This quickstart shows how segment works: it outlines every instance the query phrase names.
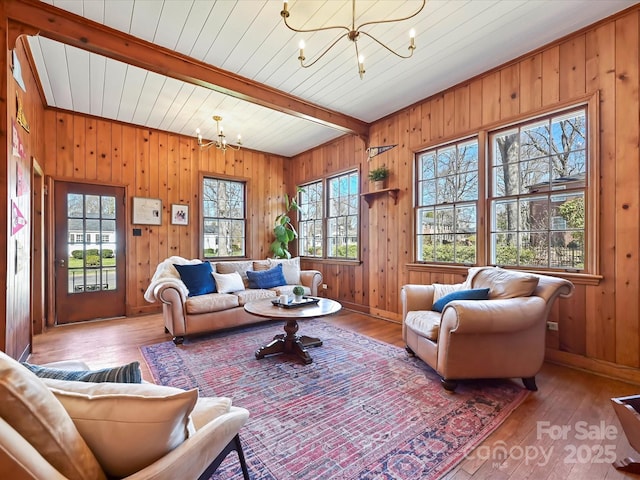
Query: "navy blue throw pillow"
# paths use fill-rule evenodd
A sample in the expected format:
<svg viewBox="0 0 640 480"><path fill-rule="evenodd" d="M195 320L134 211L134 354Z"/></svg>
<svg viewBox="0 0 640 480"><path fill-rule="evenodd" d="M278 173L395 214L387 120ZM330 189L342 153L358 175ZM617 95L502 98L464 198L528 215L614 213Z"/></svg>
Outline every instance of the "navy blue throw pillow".
<svg viewBox="0 0 640 480"><path fill-rule="evenodd" d="M487 300L489 297L489 288L484 288L478 289L461 290L450 293L442 297L433 304L432 309L433 311L442 312L446 305L453 300Z"/></svg>
<svg viewBox="0 0 640 480"><path fill-rule="evenodd" d="M138 383L142 382L141 372L139 362L135 361L126 365L117 367L105 368L98 370L67 370L56 368L23 363L24 366L41 378L48 378L60 380L65 380L91 382Z"/></svg>
<svg viewBox="0 0 640 480"><path fill-rule="evenodd" d="M279 264L269 270L257 271L247 271L248 283L249 288L260 289L266 289L284 285L286 285L286 281L284 277L282 264Z"/></svg>
<svg viewBox="0 0 640 480"><path fill-rule="evenodd" d="M212 272L211 266L209 262L203 262L199 264L187 265L174 265L180 275L181 279L185 284L189 292L189 296L197 296L216 292L216 288Z"/></svg>

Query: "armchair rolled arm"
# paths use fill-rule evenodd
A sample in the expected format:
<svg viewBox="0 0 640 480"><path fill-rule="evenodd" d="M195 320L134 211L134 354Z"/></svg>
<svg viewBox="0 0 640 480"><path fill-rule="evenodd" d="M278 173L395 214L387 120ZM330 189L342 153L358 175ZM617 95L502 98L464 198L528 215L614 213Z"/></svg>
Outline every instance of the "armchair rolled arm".
<svg viewBox="0 0 640 480"><path fill-rule="evenodd" d="M467 300L459 300L451 302L444 308L441 321L440 335L452 332L464 334L489 333L500 333L515 332L528 329L545 318L546 302L540 297L533 296L531 297L519 297L508 299L484 300L479 301Z"/></svg>
<svg viewBox="0 0 640 480"><path fill-rule="evenodd" d="M317 296L318 289L322 283L323 279L321 272L317 270L300 270L300 279L302 285L310 288L312 296Z"/></svg>
<svg viewBox="0 0 640 480"><path fill-rule="evenodd" d="M153 294L157 301L164 303L170 304L179 303L183 304L186 300L186 297L176 284L167 282L157 285L153 292Z"/></svg>
<svg viewBox="0 0 640 480"><path fill-rule="evenodd" d="M155 462L140 471L128 476L125 480L173 480L177 478L184 478L195 479L199 477L233 438L247 421L249 414L248 410L238 407L231 407L229 412L219 416L197 430L195 434L191 436L176 448Z"/></svg>
<svg viewBox="0 0 640 480"><path fill-rule="evenodd" d="M433 302L435 288L431 285L413 284L405 284L401 290L401 301L403 309L403 321L410 311L431 310Z"/></svg>

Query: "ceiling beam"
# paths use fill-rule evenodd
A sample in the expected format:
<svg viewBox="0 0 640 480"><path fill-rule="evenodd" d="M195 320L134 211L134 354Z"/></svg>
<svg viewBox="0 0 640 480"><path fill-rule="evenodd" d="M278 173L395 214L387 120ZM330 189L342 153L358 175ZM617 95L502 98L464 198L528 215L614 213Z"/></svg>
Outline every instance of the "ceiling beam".
<svg viewBox="0 0 640 480"><path fill-rule="evenodd" d="M210 89L236 98L364 138L368 137L369 124L360 120L314 104L252 80L194 59L182 54L135 37L37 0L3 0L12 33L11 46L15 41L15 37L21 33L31 35L36 34L150 71Z"/></svg>

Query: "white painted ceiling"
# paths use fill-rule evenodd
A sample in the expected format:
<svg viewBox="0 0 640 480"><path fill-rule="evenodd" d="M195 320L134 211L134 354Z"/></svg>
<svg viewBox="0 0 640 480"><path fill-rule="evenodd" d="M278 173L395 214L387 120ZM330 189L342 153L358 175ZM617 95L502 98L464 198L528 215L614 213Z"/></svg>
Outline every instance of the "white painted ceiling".
<svg viewBox="0 0 640 480"><path fill-rule="evenodd" d="M416 29L416 51L411 59L400 59L364 37L357 43L365 59L366 74L361 81L352 42L342 38L315 66L303 70L298 61L298 41L304 37L306 58L312 60L343 32L299 34L284 27L280 14L283 4L277 0L41 0L49 4L269 86L325 108L348 115L369 123L637 3L629 0L429 0L420 15L403 22L369 26L364 29L398 52L407 53L409 28ZM50 106L191 136L199 126L205 138L215 137L214 114L221 115L225 133L231 142L241 132L245 147L290 157L343 135L341 131L170 78L41 37L28 38L46 100ZM351 24L351 0L290 0L290 24L304 28ZM357 23L407 16L420 6L420 0L356 0Z"/></svg>

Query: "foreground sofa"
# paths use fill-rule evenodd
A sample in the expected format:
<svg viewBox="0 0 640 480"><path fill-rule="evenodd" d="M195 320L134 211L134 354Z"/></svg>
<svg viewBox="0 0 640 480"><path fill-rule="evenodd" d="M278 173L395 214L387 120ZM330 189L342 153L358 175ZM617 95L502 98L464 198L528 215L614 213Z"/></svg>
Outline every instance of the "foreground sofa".
<svg viewBox="0 0 640 480"><path fill-rule="evenodd" d="M131 480L209 479L226 454L233 450L237 450L245 480L249 479L238 433L249 417L249 411L231 405L231 399L222 397L200 398L196 389L186 391L174 388L142 383L97 383L40 378L0 351L0 479L60 480L101 480L120 478ZM54 365L60 369L87 368L74 362L71 366L63 364Z"/></svg>
<svg viewBox="0 0 640 480"><path fill-rule="evenodd" d="M535 377L544 362L547 317L556 297L570 297L574 288L572 283L560 278L521 272L494 267L475 267L470 269L465 283L453 285L403 285L401 292L401 300L403 308L403 337L409 353L416 355L434 369L442 378L442 386L449 391L454 391L460 379L521 377L526 388L536 390ZM486 300L477 299L479 292L486 294ZM463 299L475 295L476 299Z"/></svg>
<svg viewBox="0 0 640 480"><path fill-rule="evenodd" d="M198 260L188 260L177 256L166 259L158 266L150 284L145 293L145 299L150 302L162 302L165 330L172 335L174 343L181 344L185 336L214 331L259 322L265 320L247 313L244 309L244 305L251 301L267 298L275 298L281 294L291 295L294 287L299 284L304 287L305 294L315 296L322 281L322 273L316 270L300 270L299 258L285 260L271 259L210 262L212 272L226 275L238 273L242 280L242 286L231 292L220 293L218 292L192 296L174 265L194 265L205 263ZM278 265L282 265L286 284L268 288L250 288L247 272L264 272Z"/></svg>

